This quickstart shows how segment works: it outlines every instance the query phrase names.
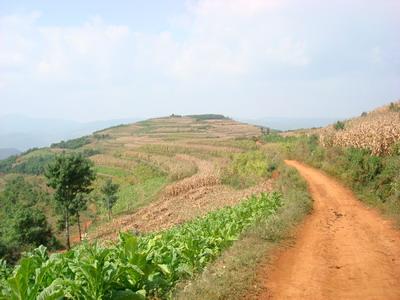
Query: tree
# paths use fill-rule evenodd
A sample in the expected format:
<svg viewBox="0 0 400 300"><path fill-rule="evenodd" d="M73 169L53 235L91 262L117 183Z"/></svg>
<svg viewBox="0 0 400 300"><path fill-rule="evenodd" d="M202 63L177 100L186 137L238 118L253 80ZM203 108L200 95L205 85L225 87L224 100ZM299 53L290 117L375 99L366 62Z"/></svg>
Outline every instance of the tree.
<svg viewBox="0 0 400 300"><path fill-rule="evenodd" d="M21 252L29 250L40 245L51 247L57 246L57 242L46 219L46 216L40 208L47 200L47 195L39 186L36 186L21 176L16 176L8 179L5 184L4 189L0 194L0 257L4 257L8 262L16 262L20 257Z"/></svg>
<svg viewBox="0 0 400 300"><path fill-rule="evenodd" d="M71 213L71 214L76 216L78 228L80 242L82 239L81 227L80 220L80 211L86 210L87 208L87 195L80 193L78 193L74 199L72 204Z"/></svg>
<svg viewBox="0 0 400 300"><path fill-rule="evenodd" d="M104 195L103 196L103 201L104 205L108 211L108 215L109 221L111 218L112 208L118 199L117 194L119 188L119 184L114 184L110 178L108 178L103 186L101 190Z"/></svg>
<svg viewBox="0 0 400 300"><path fill-rule="evenodd" d="M50 226L49 225L43 212L36 208L19 208L13 218L13 235L16 242L17 240L19 244L27 244L32 245L36 247L40 245L49 245L53 238Z"/></svg>
<svg viewBox="0 0 400 300"><path fill-rule="evenodd" d="M76 204L74 201L78 194L87 194L92 190L91 185L95 178L95 174L92 162L80 154L73 153L69 154L61 153L63 154L57 156L52 163L50 163L45 173L45 175L48 181L48 186L52 187L55 191L54 196L55 201L57 202L61 209L65 223L67 248L70 249L70 215L76 213Z"/></svg>

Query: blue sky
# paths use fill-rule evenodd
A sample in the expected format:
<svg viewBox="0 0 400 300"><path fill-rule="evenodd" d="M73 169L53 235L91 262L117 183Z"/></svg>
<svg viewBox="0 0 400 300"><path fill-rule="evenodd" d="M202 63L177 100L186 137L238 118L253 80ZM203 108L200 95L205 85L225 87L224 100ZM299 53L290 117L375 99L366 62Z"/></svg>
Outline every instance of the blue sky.
<svg viewBox="0 0 400 300"><path fill-rule="evenodd" d="M0 115L14 114L86 121L105 119L160 116L173 113L184 114L216 112L239 118L288 117L304 118L315 117L327 118L348 117L400 98L400 2L396 0L372 1L368 0L336 1L265 0L129 1L0 1Z"/></svg>

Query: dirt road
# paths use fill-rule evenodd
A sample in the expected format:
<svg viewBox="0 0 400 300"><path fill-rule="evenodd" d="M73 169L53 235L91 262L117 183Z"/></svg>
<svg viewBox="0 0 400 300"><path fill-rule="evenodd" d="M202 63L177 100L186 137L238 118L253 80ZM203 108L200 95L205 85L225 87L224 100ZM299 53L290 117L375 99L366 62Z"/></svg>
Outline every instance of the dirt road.
<svg viewBox="0 0 400 300"><path fill-rule="evenodd" d="M377 212L367 208L357 200L349 190L335 180L317 170L294 161L287 161L288 165L296 168L308 183L310 191L314 200L314 212L307 219L299 230L295 244L290 248L278 254L276 260L262 272L266 276L263 280L265 293L258 295L257 299L364 299L400 299L400 231L394 229L391 223L379 216Z"/></svg>

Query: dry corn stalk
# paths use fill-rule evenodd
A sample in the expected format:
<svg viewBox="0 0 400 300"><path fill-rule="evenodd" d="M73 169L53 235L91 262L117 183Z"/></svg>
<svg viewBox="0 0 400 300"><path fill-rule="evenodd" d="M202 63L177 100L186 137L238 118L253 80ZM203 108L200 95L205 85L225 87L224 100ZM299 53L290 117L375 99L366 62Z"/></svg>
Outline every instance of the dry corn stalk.
<svg viewBox="0 0 400 300"><path fill-rule="evenodd" d="M322 129L320 133L320 140L322 145L326 147L332 146L351 147L366 149L369 149L375 155L384 155L389 153L393 145L400 141L400 112L391 110L388 106L378 109L365 116L346 121L344 130L337 130L332 126ZM400 101L395 104L400 106Z"/></svg>

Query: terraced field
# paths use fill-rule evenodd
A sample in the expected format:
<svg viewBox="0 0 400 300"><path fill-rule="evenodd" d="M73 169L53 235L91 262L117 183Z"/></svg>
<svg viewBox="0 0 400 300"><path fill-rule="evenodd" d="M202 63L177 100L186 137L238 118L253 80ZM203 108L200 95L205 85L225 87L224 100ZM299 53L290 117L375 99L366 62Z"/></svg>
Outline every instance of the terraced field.
<svg viewBox="0 0 400 300"><path fill-rule="evenodd" d="M56 154L62 152L80 152L94 162L97 177L88 208L81 216L85 236L90 239L114 239L120 231L132 230L136 232L147 232L168 228L227 205L234 205L252 193L271 190L271 183L266 179L251 187L239 190L221 182L221 171L231 162L234 155L259 148L254 140L262 133L259 128L225 118L219 119L209 119L200 117L169 117L152 119L128 125L122 125L106 129L85 137L55 144L48 148L36 149L18 157L9 167L8 174L0 176L0 183L12 173L23 173L27 178L32 174L34 178L42 178L45 166ZM113 209L113 220L109 223L105 209L101 206L101 187L108 178L119 185L118 200ZM56 232L57 218L50 208L47 214ZM77 228L72 226L72 242L79 242ZM59 230L60 241L63 233ZM45 180L40 182L45 187Z"/></svg>
<svg viewBox="0 0 400 300"><path fill-rule="evenodd" d="M260 136L260 130L256 127L229 120L199 120L187 117L178 117L174 118L159 118L97 132L94 136L102 137L86 146L101 149L101 153L90 158L96 163L98 174L102 177L110 176L121 185L120 199L115 208L116 217L110 223L103 223L93 227L89 232L88 239L111 239L116 237L119 231L149 232L168 228L227 205L233 205L253 193L270 190L271 184L267 181L245 190L237 190L221 183L220 176L221 169L230 161L231 155L243 152L247 149L240 146L240 139L244 139L254 147L256 143L248 138ZM151 168L160 175L156 184L154 174L142 181L131 171L139 168ZM149 191L142 187L151 182Z"/></svg>

